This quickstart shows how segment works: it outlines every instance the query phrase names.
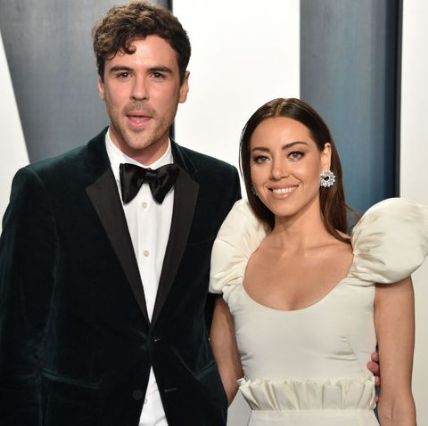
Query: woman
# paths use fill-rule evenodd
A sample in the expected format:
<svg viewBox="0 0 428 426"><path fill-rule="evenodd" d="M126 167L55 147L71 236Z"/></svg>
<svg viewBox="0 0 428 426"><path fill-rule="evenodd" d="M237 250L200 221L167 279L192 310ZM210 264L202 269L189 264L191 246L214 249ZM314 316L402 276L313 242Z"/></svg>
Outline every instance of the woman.
<svg viewBox="0 0 428 426"><path fill-rule="evenodd" d="M241 165L249 201L240 201L234 207L221 228L213 249L210 290L224 295L216 301L211 337L212 346L229 400L239 388L252 409L250 425L306 425L329 426L376 425L374 379L364 365L378 342L382 379L382 387L378 410L381 425L415 426L415 408L411 390L411 377L414 337L414 315L413 292L410 273L420 265L428 251L428 209L409 201L393 199L377 204L364 215L354 229L351 238L347 234L347 209L344 197L340 160L329 130L319 115L308 105L297 99L275 99L258 109L245 126L241 141Z"/></svg>

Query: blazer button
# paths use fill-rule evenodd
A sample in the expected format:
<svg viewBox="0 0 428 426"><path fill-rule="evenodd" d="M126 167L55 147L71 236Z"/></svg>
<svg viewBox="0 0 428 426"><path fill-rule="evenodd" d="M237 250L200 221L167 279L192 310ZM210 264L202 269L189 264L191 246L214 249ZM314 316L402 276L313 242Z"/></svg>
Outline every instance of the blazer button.
<svg viewBox="0 0 428 426"><path fill-rule="evenodd" d="M160 342L161 340L162 339L158 336L154 336L153 338L153 342L156 343Z"/></svg>
<svg viewBox="0 0 428 426"><path fill-rule="evenodd" d="M132 396L134 400L138 401L142 399L143 397L144 396L142 391L138 389L132 392Z"/></svg>

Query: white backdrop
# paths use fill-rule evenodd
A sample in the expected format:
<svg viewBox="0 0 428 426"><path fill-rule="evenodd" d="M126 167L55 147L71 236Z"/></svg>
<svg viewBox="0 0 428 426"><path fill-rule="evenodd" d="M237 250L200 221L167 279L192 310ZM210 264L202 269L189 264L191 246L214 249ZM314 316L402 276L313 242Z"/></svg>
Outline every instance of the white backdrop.
<svg viewBox="0 0 428 426"><path fill-rule="evenodd" d="M0 141L0 217L2 218L8 202L12 177L18 168L28 163L28 158L16 103L6 59L2 38L0 33L0 127L2 134ZM0 224L0 233L1 231L1 222Z"/></svg>
<svg viewBox="0 0 428 426"><path fill-rule="evenodd" d="M192 57L189 65L190 75L190 90L187 102L180 106L176 122L176 140L187 146L225 160L234 165L238 165L238 146L240 133L246 121L255 110L265 102L276 97L299 96L299 63L300 59L299 0L266 0L262 3L245 0L218 0L214 2L209 0L190 1L186 0L174 0L173 10L188 32L192 45Z"/></svg>
<svg viewBox="0 0 428 426"><path fill-rule="evenodd" d="M428 17L428 2L424 0L403 1L403 36L402 59L402 96L401 109L400 190L400 195L428 205L428 122L427 118L428 110L428 31L427 27ZM414 392L418 414L418 425L428 425L427 387L428 381L428 261L413 276L416 300L416 345L413 384Z"/></svg>

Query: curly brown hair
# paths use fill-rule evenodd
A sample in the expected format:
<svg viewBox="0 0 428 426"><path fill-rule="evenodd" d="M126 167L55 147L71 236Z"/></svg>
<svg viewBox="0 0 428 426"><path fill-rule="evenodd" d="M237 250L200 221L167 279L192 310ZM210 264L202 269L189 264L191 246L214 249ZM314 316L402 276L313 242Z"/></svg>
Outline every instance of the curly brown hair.
<svg viewBox="0 0 428 426"><path fill-rule="evenodd" d="M143 0L135 0L126 5L112 7L103 18L98 21L92 31L94 52L96 57L98 73L102 81L103 80L105 61L114 57L119 50L131 55L136 50L131 47L132 42L137 38L144 38L150 35L156 35L167 41L177 54L177 59L180 75L180 81L183 82L191 53L190 41L186 32L176 17L172 15L170 11L162 7Z"/></svg>
<svg viewBox="0 0 428 426"><path fill-rule="evenodd" d="M316 144L319 151L323 150L326 143L331 143L331 171L336 175L336 183L328 189L320 188L320 204L324 225L329 233L339 240L349 243L349 239L343 237L339 232L348 232L347 213L354 211L346 205L343 184L341 163L339 155L329 129L319 114L309 105L300 99L292 98L277 98L266 103L256 110L246 124L242 132L240 146L240 164L250 205L256 216L273 229L274 223L274 215L260 200L252 191L250 144L252 135L259 124L268 118L277 117L286 117L296 120L308 128L312 137Z"/></svg>

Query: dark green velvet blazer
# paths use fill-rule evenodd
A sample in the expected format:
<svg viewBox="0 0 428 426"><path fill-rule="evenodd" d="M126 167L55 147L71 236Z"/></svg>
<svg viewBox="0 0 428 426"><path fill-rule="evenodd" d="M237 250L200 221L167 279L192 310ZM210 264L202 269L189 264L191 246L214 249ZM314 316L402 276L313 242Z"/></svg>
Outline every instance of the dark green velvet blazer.
<svg viewBox="0 0 428 426"><path fill-rule="evenodd" d="M3 221L3 231L0 242L0 426L137 426L144 400L150 367L153 366L168 421L171 426L216 426L226 424L227 401L209 343L206 316L210 256L213 241L220 225L235 201L240 197L239 180L236 169L221 161L172 144L174 159L181 169L175 188L172 222L152 322L148 320L144 292L118 192L105 148L105 130L86 145L54 159L33 164L18 171L13 182L10 202Z"/></svg>

